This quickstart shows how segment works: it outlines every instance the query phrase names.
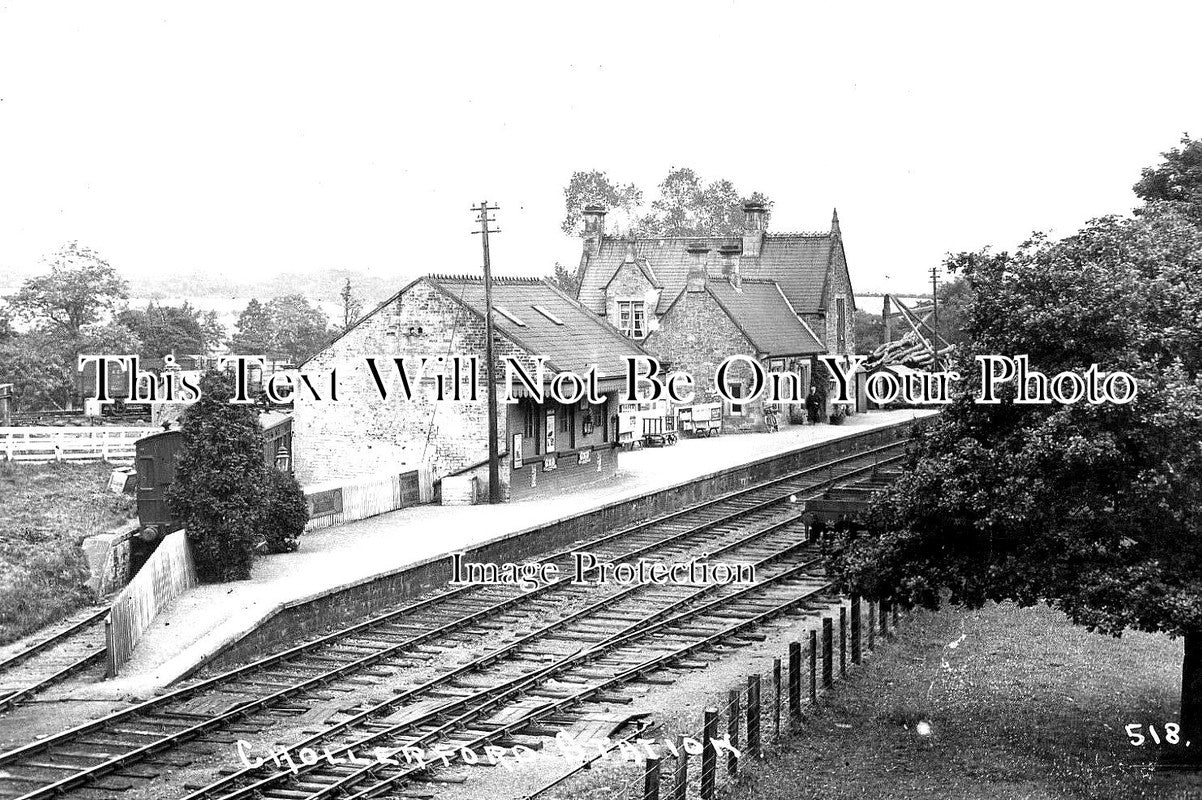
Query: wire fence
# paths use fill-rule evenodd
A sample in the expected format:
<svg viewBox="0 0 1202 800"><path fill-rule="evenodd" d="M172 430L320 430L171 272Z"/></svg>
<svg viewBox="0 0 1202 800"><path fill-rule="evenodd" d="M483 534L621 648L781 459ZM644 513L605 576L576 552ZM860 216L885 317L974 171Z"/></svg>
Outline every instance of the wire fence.
<svg viewBox="0 0 1202 800"><path fill-rule="evenodd" d="M818 628L809 630L808 641L791 641L782 656L774 658L770 674L750 674L745 683L731 688L705 709L698 725L659 750L659 757L645 757L641 771L612 793L613 800L714 800L733 791L750 764L770 757L781 742L801 729L806 709L813 709L876 645L878 640L893 638L900 611L887 600L865 601L854 595L850 603L823 615Z"/></svg>

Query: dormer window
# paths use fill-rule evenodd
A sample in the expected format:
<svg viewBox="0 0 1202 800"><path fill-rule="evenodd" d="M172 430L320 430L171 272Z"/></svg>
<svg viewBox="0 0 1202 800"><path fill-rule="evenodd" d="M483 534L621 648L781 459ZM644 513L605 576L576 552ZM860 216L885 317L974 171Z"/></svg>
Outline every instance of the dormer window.
<svg viewBox="0 0 1202 800"><path fill-rule="evenodd" d="M626 337L638 340L645 338L646 330L645 305L643 301L618 301L618 328Z"/></svg>

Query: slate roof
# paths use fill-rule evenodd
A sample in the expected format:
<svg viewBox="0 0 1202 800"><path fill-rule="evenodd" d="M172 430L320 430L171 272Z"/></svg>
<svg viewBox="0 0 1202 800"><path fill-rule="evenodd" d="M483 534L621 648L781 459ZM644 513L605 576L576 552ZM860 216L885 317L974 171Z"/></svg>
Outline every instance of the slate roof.
<svg viewBox="0 0 1202 800"><path fill-rule="evenodd" d="M558 372L569 371L583 374L590 365L597 364L598 378L616 378L625 376L625 356L647 354L643 348L548 282L540 279L494 277L492 289L494 327L529 353L546 357L548 369ZM474 276L429 275L423 279L464 305L482 318L485 312L483 278ZM555 320L538 310L535 305L548 312Z"/></svg>
<svg viewBox="0 0 1202 800"><path fill-rule="evenodd" d="M764 237L759 257L740 256L740 273L745 278L775 280L798 313L817 313L827 308L824 293L827 270L836 236L833 232L815 233L766 233ZM742 235L706 237L646 238L634 240L637 259L644 261L663 287L657 313L663 313L684 287L688 273L695 260L688 250L701 244L716 252L724 247L742 248ZM599 314L604 314L605 288L625 259L630 241L616 237L602 239L598 254L585 263L578 298L583 305Z"/></svg>
<svg viewBox="0 0 1202 800"><path fill-rule="evenodd" d="M727 280L710 280L706 283L706 289L753 344L759 353L775 356L809 355L823 353L826 349L808 326L800 319L776 282L768 280L742 280L740 289L735 289Z"/></svg>

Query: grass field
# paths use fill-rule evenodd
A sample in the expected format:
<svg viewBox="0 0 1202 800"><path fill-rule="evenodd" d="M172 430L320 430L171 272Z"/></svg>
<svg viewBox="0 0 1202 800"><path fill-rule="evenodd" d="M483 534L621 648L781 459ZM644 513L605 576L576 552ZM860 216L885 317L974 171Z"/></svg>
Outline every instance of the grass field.
<svg viewBox="0 0 1202 800"><path fill-rule="evenodd" d="M106 465L74 465L70 464L18 465L0 462L0 644L7 643L73 611L93 599L84 585L88 575L79 543L86 536L114 527L134 515L132 496L108 493L105 488L112 468Z"/></svg>
<svg viewBox="0 0 1202 800"><path fill-rule="evenodd" d="M1157 725L1176 720L1181 644L1164 636L1129 634L1120 639L1091 634L1046 607L990 606L978 612L917 613L903 622L898 639L883 647L808 718L802 732L739 789L736 797L774 800L801 798L967 798L973 800L1068 798L1200 797L1190 776L1153 769L1156 753L1149 744L1135 748L1123 729L1128 724Z"/></svg>

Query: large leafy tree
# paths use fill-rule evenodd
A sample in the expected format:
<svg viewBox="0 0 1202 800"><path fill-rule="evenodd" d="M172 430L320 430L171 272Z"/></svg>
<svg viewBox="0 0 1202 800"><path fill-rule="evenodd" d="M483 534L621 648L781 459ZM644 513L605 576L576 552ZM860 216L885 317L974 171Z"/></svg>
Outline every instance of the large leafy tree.
<svg viewBox="0 0 1202 800"><path fill-rule="evenodd" d="M272 349L274 334L270 315L264 306L258 299L252 298L240 315L236 323L236 330L229 344L232 351L237 354L250 355L266 354Z"/></svg>
<svg viewBox="0 0 1202 800"><path fill-rule="evenodd" d="M606 173L597 170L574 172L565 191L565 213L562 228L567 234L580 230L583 210L588 205L601 205L609 211L607 221L615 233L650 236L728 235L741 231L744 219L742 207L747 202L761 202L767 208L766 223L773 203L762 193L741 194L730 180L705 181L691 168L671 168L658 187L656 197L647 208L644 202L645 192L634 184L624 184L610 179Z"/></svg>
<svg viewBox="0 0 1202 800"><path fill-rule="evenodd" d="M126 309L118 314L118 321L133 331L143 343L143 356L160 358L170 353L178 354L205 354L219 344L223 329L213 312L206 314L185 301L181 306L158 305L152 302L142 309Z"/></svg>
<svg viewBox="0 0 1202 800"><path fill-rule="evenodd" d="M50 269L48 273L26 280L8 302L16 316L37 325L48 324L58 329L69 340L78 339L86 326L105 321L120 300L128 296L128 284L96 251L71 241L50 257L47 262Z"/></svg>
<svg viewBox="0 0 1202 800"><path fill-rule="evenodd" d="M577 232L581 228L583 208L597 204L610 211L615 219L621 217L617 224L625 228L631 227L636 221L638 210L643 201L643 191L632 183L624 184L611 180L602 170L574 171L565 190L565 216L561 226L564 232L570 234Z"/></svg>
<svg viewBox="0 0 1202 800"><path fill-rule="evenodd" d="M300 295L292 294L272 299L265 308L271 320L273 331L272 354L285 359L297 365L319 350L330 339L331 331L328 319L322 311Z"/></svg>
<svg viewBox="0 0 1202 800"><path fill-rule="evenodd" d="M260 529L268 499L268 468L264 463L264 440L262 428L252 407L228 402L233 394L232 380L224 373L209 371L200 380L202 398L187 408L182 425L184 444L167 498L172 511L182 521L193 552L199 579L204 582L221 582L249 578L255 549L261 539Z"/></svg>
<svg viewBox="0 0 1202 800"><path fill-rule="evenodd" d="M241 314L237 323L237 330L230 342L230 348L235 353L251 355L261 354L298 364L321 348L333 334L328 319L320 309L298 293L275 298L264 304L253 298ZM351 295L352 303L356 299Z"/></svg>
<svg viewBox="0 0 1202 800"><path fill-rule="evenodd" d="M0 360L8 367L0 370L10 372L22 408L71 407L81 392L81 379L77 367L79 354L96 353L124 354L137 352L138 336L113 319L114 308L129 295L127 283L97 252L72 241L46 259L48 272L25 281L7 303L13 316L29 324L29 330L22 334L11 333L6 347L15 351L14 355ZM19 361L25 366L19 369L14 365Z"/></svg>
<svg viewBox="0 0 1202 800"><path fill-rule="evenodd" d="M1138 379L1138 397L1130 404L1019 405L1010 390L996 406L973 403L977 379L918 438L903 476L874 508L867 529L851 535L830 565L845 586L872 596L890 595L903 603L937 607L943 599L975 608L988 601L1048 602L1088 629L1117 635L1126 629L1164 632L1185 638L1181 724L1195 743L1202 743L1202 410L1202 297L1195 288L1202 271L1202 231L1179 207L1151 203L1134 219L1104 218L1060 242L1038 237L1013 254L983 252L951 258L949 266L962 272L972 289L963 311L967 342L955 365L965 377L978 374L971 354L1028 354L1034 367L1050 376L1063 370L1083 371L1096 362L1105 371L1126 370ZM1198 759L1202 746L1181 752Z"/></svg>
<svg viewBox="0 0 1202 800"><path fill-rule="evenodd" d="M1162 201L1172 203L1182 212L1202 225L1202 140L1190 139L1187 134L1181 140L1180 145L1162 154L1165 160L1160 165L1143 169L1139 182L1133 187L1136 194L1147 202Z"/></svg>

